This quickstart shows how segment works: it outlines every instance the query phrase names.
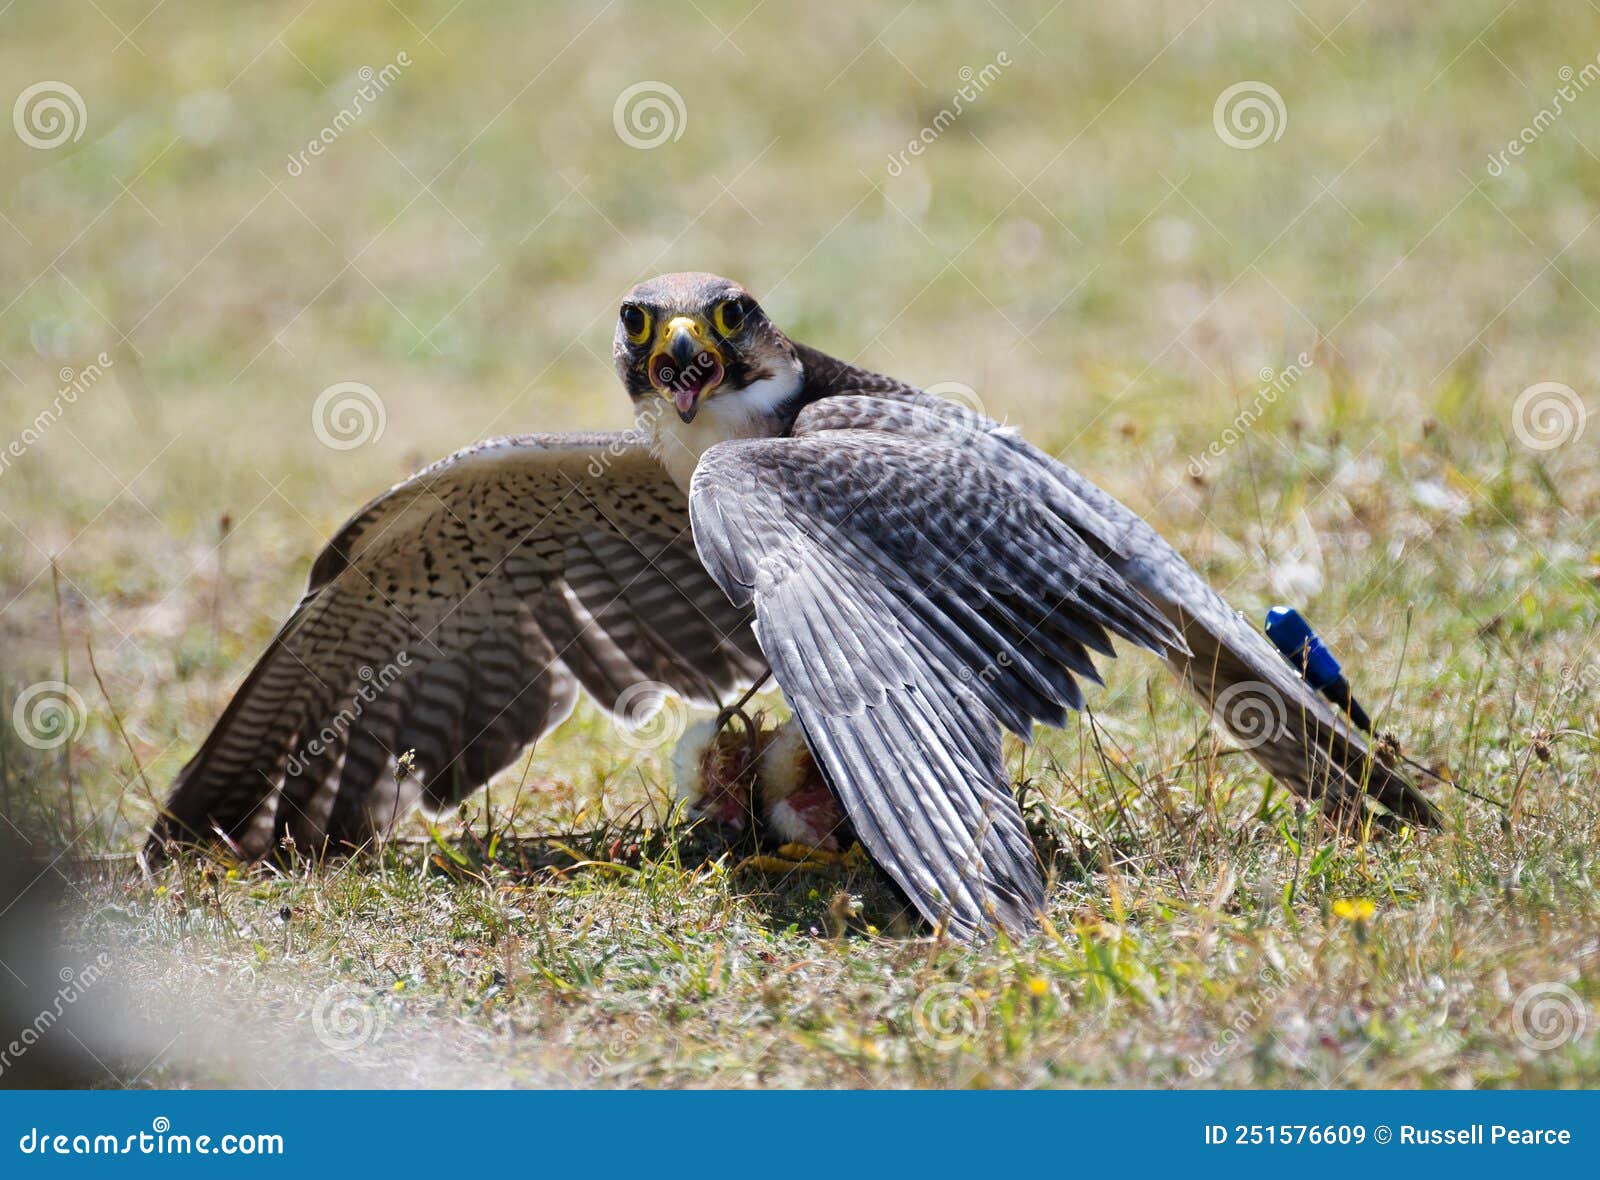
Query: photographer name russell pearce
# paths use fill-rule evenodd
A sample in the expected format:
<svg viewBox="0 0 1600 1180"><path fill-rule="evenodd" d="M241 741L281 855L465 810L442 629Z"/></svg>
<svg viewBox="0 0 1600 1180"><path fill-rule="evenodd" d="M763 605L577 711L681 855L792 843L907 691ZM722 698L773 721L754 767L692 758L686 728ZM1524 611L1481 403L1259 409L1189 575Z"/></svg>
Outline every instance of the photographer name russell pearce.
<svg viewBox="0 0 1600 1180"><path fill-rule="evenodd" d="M1466 1127L1446 1128L1419 1127L1401 1123L1395 1129L1394 1141L1400 1145L1424 1145L1429 1146L1452 1145L1537 1146L1571 1145L1572 1141L1570 1130L1565 1128L1508 1127L1500 1124L1474 1124Z"/></svg>

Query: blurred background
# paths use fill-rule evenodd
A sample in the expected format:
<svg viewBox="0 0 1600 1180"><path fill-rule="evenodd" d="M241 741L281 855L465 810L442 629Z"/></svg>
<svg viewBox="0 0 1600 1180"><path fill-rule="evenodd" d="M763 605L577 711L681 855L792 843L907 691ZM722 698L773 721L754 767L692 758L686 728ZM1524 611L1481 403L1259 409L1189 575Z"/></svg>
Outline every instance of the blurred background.
<svg viewBox="0 0 1600 1180"><path fill-rule="evenodd" d="M710 269L744 281L792 336L862 364L947 390L1024 430L1152 520L1252 615L1286 597L1316 620L1421 748L1494 780L1519 765L1514 734L1593 721L1599 487L1600 399L1600 10L1553 1L1183 0L1083 7L1054 0L798 5L746 0L572 5L465 0L257 1L11 0L0 12L0 258L0 675L5 713L0 809L61 865L123 864L172 777L296 598L315 551L356 506L425 463L488 435L625 426L629 408L609 363L616 303L634 281L665 270ZM541 756L539 807L569 819L601 797L596 714L583 710ZM1199 729L1191 710L1171 741L1145 730L1171 695L1142 666L1114 678L1106 725L1125 741L1182 747Z"/></svg>

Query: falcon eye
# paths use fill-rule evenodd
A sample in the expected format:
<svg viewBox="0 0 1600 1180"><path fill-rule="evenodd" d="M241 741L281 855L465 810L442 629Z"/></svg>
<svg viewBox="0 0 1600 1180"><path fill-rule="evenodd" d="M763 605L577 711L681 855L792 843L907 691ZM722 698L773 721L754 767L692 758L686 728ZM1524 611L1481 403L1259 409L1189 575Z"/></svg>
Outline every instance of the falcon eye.
<svg viewBox="0 0 1600 1180"><path fill-rule="evenodd" d="M632 344L639 345L645 343L649 336L651 318L648 312L636 304L623 304L620 314L620 321L627 338Z"/></svg>
<svg viewBox="0 0 1600 1180"><path fill-rule="evenodd" d="M719 333L725 337L733 336L744 328L751 309L749 301L742 297L722 301L715 306L714 313L715 325Z"/></svg>

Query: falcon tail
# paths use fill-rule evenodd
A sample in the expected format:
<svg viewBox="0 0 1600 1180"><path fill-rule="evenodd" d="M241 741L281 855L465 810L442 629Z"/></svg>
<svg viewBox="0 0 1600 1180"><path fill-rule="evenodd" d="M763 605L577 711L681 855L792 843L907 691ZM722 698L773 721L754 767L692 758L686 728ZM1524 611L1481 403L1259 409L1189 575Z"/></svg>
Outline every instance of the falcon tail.
<svg viewBox="0 0 1600 1180"><path fill-rule="evenodd" d="M1209 610L1198 617L1164 601L1163 608L1181 631L1193 655L1173 657L1167 662L1180 679L1200 698L1216 721L1274 778L1301 796L1323 800L1331 817L1345 826L1358 824L1366 812L1363 799L1375 800L1390 814L1379 821L1392 825L1395 819L1422 826L1436 826L1440 818L1436 809L1401 770L1377 757L1362 736L1310 689L1262 635L1240 616L1229 611L1222 627Z"/></svg>

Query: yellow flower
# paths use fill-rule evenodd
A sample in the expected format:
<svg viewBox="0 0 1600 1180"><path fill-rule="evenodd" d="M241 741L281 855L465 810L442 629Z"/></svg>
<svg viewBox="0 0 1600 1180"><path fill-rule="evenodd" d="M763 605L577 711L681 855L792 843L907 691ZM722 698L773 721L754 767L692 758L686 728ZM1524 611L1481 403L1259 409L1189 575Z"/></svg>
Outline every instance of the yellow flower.
<svg viewBox="0 0 1600 1180"><path fill-rule="evenodd" d="M1029 979L1027 983L1028 989L1032 995L1041 997L1047 994L1049 989L1048 983L1043 977L1034 976Z"/></svg>
<svg viewBox="0 0 1600 1180"><path fill-rule="evenodd" d="M1342 920L1358 922L1369 920L1374 916L1376 908L1374 902L1369 899L1362 898L1358 899L1339 899L1334 901L1332 908L1334 915Z"/></svg>
<svg viewBox="0 0 1600 1180"><path fill-rule="evenodd" d="M393 991L397 993L403 992L407 986L403 979L397 979L393 985Z"/></svg>

